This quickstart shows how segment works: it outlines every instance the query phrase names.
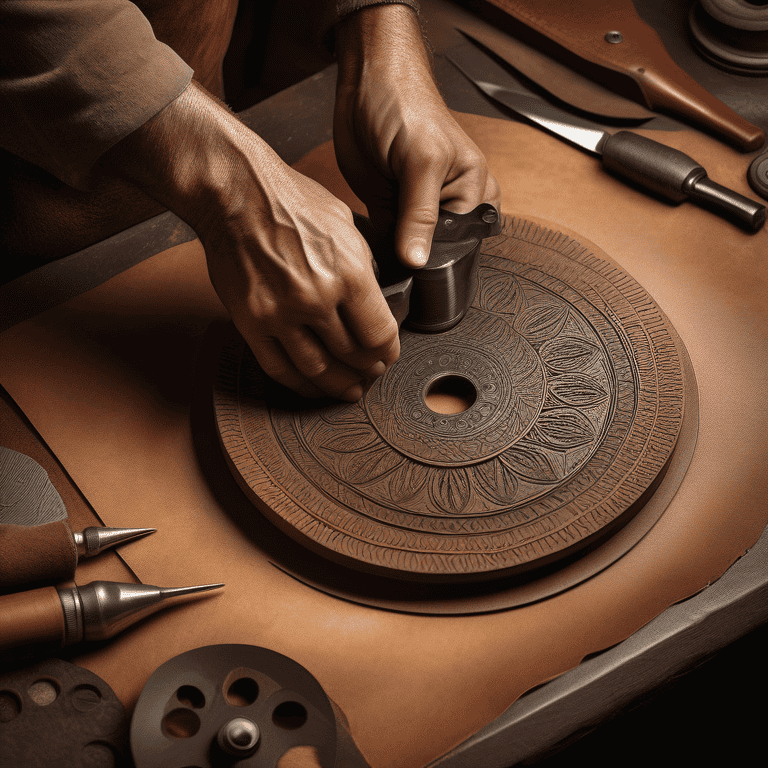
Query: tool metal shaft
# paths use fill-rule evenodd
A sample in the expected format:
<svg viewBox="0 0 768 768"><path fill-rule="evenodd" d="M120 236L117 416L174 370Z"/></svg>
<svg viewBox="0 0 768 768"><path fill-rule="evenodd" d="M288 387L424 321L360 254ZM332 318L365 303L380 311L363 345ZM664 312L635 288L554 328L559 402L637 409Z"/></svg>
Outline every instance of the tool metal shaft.
<svg viewBox="0 0 768 768"><path fill-rule="evenodd" d="M92 557L107 549L145 536L155 532L156 528L112 528L91 526L86 528L81 532L74 532L73 536L79 557Z"/></svg>

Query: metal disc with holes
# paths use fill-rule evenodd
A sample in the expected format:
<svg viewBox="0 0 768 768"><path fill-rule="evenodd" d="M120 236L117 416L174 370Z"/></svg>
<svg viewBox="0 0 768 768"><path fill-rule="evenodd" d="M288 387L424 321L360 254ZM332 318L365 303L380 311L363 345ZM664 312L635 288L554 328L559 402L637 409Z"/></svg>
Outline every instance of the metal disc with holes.
<svg viewBox="0 0 768 768"><path fill-rule="evenodd" d="M50 659L30 667L0 675L0 768L48 768L55 764L53 756L65 756L68 768L117 768L126 764L128 723L123 706L107 683L90 671L60 659Z"/></svg>
<svg viewBox="0 0 768 768"><path fill-rule="evenodd" d="M315 678L301 665L274 651L250 645L215 645L199 648L179 655L160 666L148 680L138 700L131 723L130 742L136 768L214 768L236 764L245 768L275 768L282 755L294 746L316 747L321 766L335 766L337 744L337 724L332 704Z"/></svg>
<svg viewBox="0 0 768 768"><path fill-rule="evenodd" d="M684 353L676 334L652 298L633 278L593 246L529 221L506 218L501 236L485 240L481 248L478 292L462 323L446 333L428 335L401 331L401 358L374 384L360 403L318 402L294 397L268 380L239 336L222 349L214 404L219 434L230 468L248 497L266 517L296 541L340 565L393 579L434 584L469 583L535 574L591 550L623 526L642 508L663 478L677 444L685 410ZM459 402L459 408L443 408L446 397Z"/></svg>

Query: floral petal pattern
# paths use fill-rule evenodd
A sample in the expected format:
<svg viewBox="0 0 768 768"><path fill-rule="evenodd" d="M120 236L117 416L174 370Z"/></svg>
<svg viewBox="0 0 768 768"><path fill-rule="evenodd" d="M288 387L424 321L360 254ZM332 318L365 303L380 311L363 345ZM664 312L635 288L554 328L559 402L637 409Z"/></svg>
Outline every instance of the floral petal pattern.
<svg viewBox="0 0 768 768"><path fill-rule="evenodd" d="M524 479L534 483L543 484L549 484L555 482L560 478L561 470L560 464L546 451L534 445L519 443L514 447L509 449L499 456L499 460L511 470Z"/></svg>
<svg viewBox="0 0 768 768"><path fill-rule="evenodd" d="M475 467L475 488L483 496L494 504L505 505L512 503L517 492L518 484L516 475L508 466L498 459L495 459Z"/></svg>
<svg viewBox="0 0 768 768"><path fill-rule="evenodd" d="M365 422L366 419L364 410L360 401L353 403L339 403L324 409L320 417L322 421L331 424L359 424Z"/></svg>
<svg viewBox="0 0 768 768"><path fill-rule="evenodd" d="M557 408L541 414L531 434L533 438L547 446L557 449L565 449L572 448L587 444L593 441L595 437L595 429L591 422L584 414L572 408Z"/></svg>
<svg viewBox="0 0 768 768"><path fill-rule="evenodd" d="M355 453L371 448L376 442L382 442L378 434L372 427L366 424L356 424L345 430L337 429L327 430L328 434L325 435L325 440L320 444L323 449L338 453Z"/></svg>
<svg viewBox="0 0 768 768"><path fill-rule="evenodd" d="M386 444L382 444L373 450L351 454L343 463L343 476L352 482L364 484L378 479L405 461L404 457L390 450Z"/></svg>
<svg viewBox="0 0 768 768"><path fill-rule="evenodd" d="M398 503L404 503L416 498L424 487L428 476L427 467L420 463L405 461L391 474L389 489L392 500Z"/></svg>
<svg viewBox="0 0 768 768"><path fill-rule="evenodd" d="M530 344L539 344L558 335L567 321L569 312L568 307L564 302L541 302L526 308L520 313L515 323L515 328Z"/></svg>
<svg viewBox="0 0 768 768"><path fill-rule="evenodd" d="M591 377L581 373L560 374L549 381L549 391L562 403L576 407L585 407L597 405L608 399L608 391L597 381Z"/></svg>
<svg viewBox="0 0 768 768"><path fill-rule="evenodd" d="M540 348L540 354L545 363L554 371L563 372L587 371L601 354L600 348L592 341L582 337L561 336L546 343Z"/></svg>
<svg viewBox="0 0 768 768"><path fill-rule="evenodd" d="M465 468L433 472L429 489L429 495L432 502L439 510L448 514L460 514L468 504L470 497L470 479Z"/></svg>
<svg viewBox="0 0 768 768"><path fill-rule="evenodd" d="M525 296L518 280L507 273L492 269L480 269L480 289L479 304L485 310L498 313L517 315L526 304Z"/></svg>

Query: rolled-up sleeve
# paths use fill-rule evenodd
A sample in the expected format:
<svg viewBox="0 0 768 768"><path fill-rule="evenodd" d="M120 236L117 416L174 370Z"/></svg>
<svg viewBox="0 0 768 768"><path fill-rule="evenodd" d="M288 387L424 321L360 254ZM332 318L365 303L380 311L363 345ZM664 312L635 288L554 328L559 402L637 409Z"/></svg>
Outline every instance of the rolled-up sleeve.
<svg viewBox="0 0 768 768"><path fill-rule="evenodd" d="M326 0L321 6L321 17L317 26L316 35L319 42L325 46L331 48L333 27L346 16L356 11L369 6L387 4L400 4L409 6L418 13L420 9L419 3L415 0Z"/></svg>
<svg viewBox="0 0 768 768"><path fill-rule="evenodd" d="M134 4L125 0L1 0L0 11L0 146L46 169L68 184L87 189L89 171L104 152L151 118L182 93L192 80L192 69L167 46L156 39L148 21Z"/></svg>

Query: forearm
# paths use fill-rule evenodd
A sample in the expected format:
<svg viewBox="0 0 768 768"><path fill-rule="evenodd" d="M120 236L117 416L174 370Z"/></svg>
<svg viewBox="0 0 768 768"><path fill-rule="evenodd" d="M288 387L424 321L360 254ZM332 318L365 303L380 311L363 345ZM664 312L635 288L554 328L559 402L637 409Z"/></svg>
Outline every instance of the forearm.
<svg viewBox="0 0 768 768"><path fill-rule="evenodd" d="M253 195L246 203L251 207L260 205L259 195L268 196L276 175L283 173L283 163L272 149L223 105L193 81L177 99L104 155L96 169L103 175L122 178L140 189L177 214L195 229L206 225L213 216L221 221L237 215L239 206L247 204L232 190L249 188ZM258 168L258 178L253 170Z"/></svg>

